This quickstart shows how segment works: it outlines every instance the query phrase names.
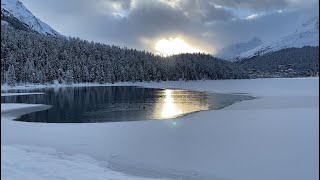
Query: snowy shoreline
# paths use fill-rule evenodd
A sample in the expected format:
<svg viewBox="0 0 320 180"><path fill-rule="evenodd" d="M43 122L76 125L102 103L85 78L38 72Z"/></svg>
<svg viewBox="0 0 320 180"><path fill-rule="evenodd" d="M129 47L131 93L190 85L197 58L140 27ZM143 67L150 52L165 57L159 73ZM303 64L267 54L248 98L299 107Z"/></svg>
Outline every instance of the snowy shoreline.
<svg viewBox="0 0 320 180"><path fill-rule="evenodd" d="M122 83L113 85L131 85L155 88L177 88L220 93L246 93L260 98L249 101L244 101L216 111L205 111L172 120L160 121L145 121L121 123L83 124L54 124L32 123L9 121L1 121L2 129L2 146L13 146L17 144L21 145L49 147L65 154L85 154L97 160L107 161L111 169L119 170L129 174L133 174L149 178L170 178L181 177L181 174L187 174L186 179L220 179L243 179L250 180L259 179L263 180L272 179L316 179L319 175L318 167L319 99L319 78L299 78L297 79L268 79L173 82L149 83ZM170 126L172 121L178 122L176 126ZM199 178L195 178L194 174Z"/></svg>
<svg viewBox="0 0 320 180"><path fill-rule="evenodd" d="M1 97L10 96L14 96L29 95L36 95L43 94L45 93L37 92L35 93L1 93Z"/></svg>
<svg viewBox="0 0 320 180"><path fill-rule="evenodd" d="M298 77L294 78L266 78L246 79L235 79L215 80L209 80L179 81L164 81L156 82L152 81L148 82L117 82L113 84L111 83L102 84L96 83L86 83L66 84L35 84L17 85L13 86L5 85L1 85L1 90L4 91L12 90L27 89L34 89L49 88L53 88L74 87L90 87L95 86L93 87L100 86L140 86L147 87L152 86L150 87L157 86L157 85L161 86L164 84L178 84L192 82L192 83L197 82L222 82L243 81L249 81L270 80L293 80L314 79L319 79L319 77L307 77L309 78L303 77Z"/></svg>

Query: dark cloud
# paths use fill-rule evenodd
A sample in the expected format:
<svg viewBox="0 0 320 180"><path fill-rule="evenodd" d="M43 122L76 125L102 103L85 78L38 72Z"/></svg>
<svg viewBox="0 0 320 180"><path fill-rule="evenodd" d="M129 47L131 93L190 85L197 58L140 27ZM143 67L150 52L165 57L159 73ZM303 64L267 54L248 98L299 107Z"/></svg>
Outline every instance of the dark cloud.
<svg viewBox="0 0 320 180"><path fill-rule="evenodd" d="M201 0L203 1L193 0L190 0L186 1L180 1L179 6L186 15L193 18L199 18L205 22L212 21L229 20L233 18L233 15L228 11L222 8L217 8L211 1Z"/></svg>
<svg viewBox="0 0 320 180"><path fill-rule="evenodd" d="M89 4L87 0L53 0L55 1L49 0L20 0L29 8L30 5L30 7L32 12L38 12L45 15L45 12L48 12L50 14L55 14L59 16L66 15L70 16L71 15L91 14L95 12L96 11L95 4L99 3L103 0L90 0Z"/></svg>
<svg viewBox="0 0 320 180"><path fill-rule="evenodd" d="M293 8L310 7L314 5L314 4L318 4L318 0L207 0L215 4L231 8L244 8L249 9L253 11L266 11L274 9Z"/></svg>
<svg viewBox="0 0 320 180"><path fill-rule="evenodd" d="M234 8L245 8L253 10L263 10L274 9L283 8L289 5L288 2L289 1L283 0L226 0L214 0L214 4L215 3L219 5Z"/></svg>
<svg viewBox="0 0 320 180"><path fill-rule="evenodd" d="M211 38L219 42L223 42L223 46L219 46L221 47L232 44L240 42L245 42L253 37L257 37L261 38L265 42L270 41L281 38L289 33L293 33L298 26L307 18L302 15L306 12L292 11L293 12L281 13L274 13L267 15L265 15L253 20L247 20L243 19L234 21L227 22L222 22L211 26L211 31L216 32L216 36Z"/></svg>

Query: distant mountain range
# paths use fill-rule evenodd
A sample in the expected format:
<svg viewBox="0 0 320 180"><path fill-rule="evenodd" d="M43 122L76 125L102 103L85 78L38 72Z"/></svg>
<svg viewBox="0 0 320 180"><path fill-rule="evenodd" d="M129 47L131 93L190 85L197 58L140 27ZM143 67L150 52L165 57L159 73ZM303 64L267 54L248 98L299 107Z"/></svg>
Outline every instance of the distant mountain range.
<svg viewBox="0 0 320 180"><path fill-rule="evenodd" d="M237 57L243 52L245 52L254 48L258 46L263 44L263 42L257 37L255 37L250 40L246 42L242 42L230 45L225 47L218 52L218 54L213 55L223 59L230 60L232 60L231 61Z"/></svg>
<svg viewBox="0 0 320 180"><path fill-rule="evenodd" d="M286 36L285 36L278 40L268 43L263 44L255 48L245 52L242 52L236 59L238 60L250 58L257 56L261 56L267 53L278 51L283 49L295 47L296 48L301 48L305 46L319 46L319 17L313 17L304 23L299 27L296 30L296 31Z"/></svg>
<svg viewBox="0 0 320 180"><path fill-rule="evenodd" d="M6 24L16 29L18 29L28 31L34 31L42 34L49 35L57 36L61 36L60 34L48 25L36 17L18 0L1 0L1 25Z"/></svg>

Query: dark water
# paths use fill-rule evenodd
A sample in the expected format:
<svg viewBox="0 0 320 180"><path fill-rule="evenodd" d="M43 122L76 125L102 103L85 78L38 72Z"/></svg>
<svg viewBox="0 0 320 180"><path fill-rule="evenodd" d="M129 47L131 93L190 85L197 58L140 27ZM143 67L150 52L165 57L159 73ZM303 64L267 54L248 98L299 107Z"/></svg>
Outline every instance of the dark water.
<svg viewBox="0 0 320 180"><path fill-rule="evenodd" d="M151 119L158 120L169 119L174 118L191 113L205 110L220 109L238 101L254 99L252 97L243 95L206 93L193 91L172 89L161 89L145 88L129 86L114 86L112 87L74 87L50 88L27 90L15 90L5 91L12 93L42 92L46 94L14 96L1 97L1 103L19 103L42 104L52 105L53 107L47 110L28 114L21 117L16 121L56 123L88 123L105 122L128 121L147 120Z"/></svg>

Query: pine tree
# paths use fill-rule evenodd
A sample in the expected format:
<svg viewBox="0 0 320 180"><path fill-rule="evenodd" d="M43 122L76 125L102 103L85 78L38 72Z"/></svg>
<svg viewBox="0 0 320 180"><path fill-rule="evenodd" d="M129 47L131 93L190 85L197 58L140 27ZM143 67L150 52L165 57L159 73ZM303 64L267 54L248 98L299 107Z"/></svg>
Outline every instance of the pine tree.
<svg viewBox="0 0 320 180"><path fill-rule="evenodd" d="M25 77L25 81L23 82L28 83L34 83L36 79L35 73L35 69L33 63L29 60L27 60L27 61L24 68Z"/></svg>
<svg viewBox="0 0 320 180"><path fill-rule="evenodd" d="M65 76L64 80L66 84L72 84L74 82L73 71L71 70L67 70L65 74Z"/></svg>
<svg viewBox="0 0 320 180"><path fill-rule="evenodd" d="M16 79L15 70L13 66L14 65L10 65L8 70L6 80L7 80L7 84L10 85L15 85L16 83Z"/></svg>

